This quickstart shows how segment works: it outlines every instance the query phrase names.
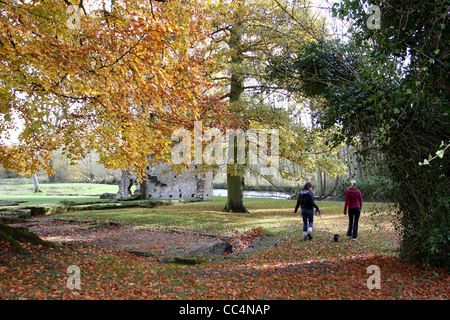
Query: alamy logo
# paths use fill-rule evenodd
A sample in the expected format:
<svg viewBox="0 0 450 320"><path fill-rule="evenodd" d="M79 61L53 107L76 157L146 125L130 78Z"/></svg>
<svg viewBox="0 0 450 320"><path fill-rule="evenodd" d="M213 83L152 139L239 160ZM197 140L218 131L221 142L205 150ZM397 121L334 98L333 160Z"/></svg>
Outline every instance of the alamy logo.
<svg viewBox="0 0 450 320"><path fill-rule="evenodd" d="M252 129L245 131L241 129L234 130L228 129L225 136L218 128L210 128L203 131L202 121L196 121L194 125L193 144L191 133L182 127L174 131L171 137L173 142L178 142L172 149L171 159L174 164L183 164L190 165L192 162L197 165L203 164L210 165L243 164L258 165L261 175L274 175L278 169L279 165L279 130L275 129ZM246 141L248 141L248 151L246 155ZM204 142L210 143L203 148ZM192 159L192 146L193 148L193 162Z"/></svg>
<svg viewBox="0 0 450 320"><path fill-rule="evenodd" d="M381 11L379 6L375 5L371 5L368 9L368 13L371 14L367 20L366 19L366 24L368 28L372 30L375 29L380 29L381 27Z"/></svg>
<svg viewBox="0 0 450 320"><path fill-rule="evenodd" d="M367 269L367 274L372 274L367 280L366 284L369 290L377 289L381 289L381 271L379 266L375 265L370 265Z"/></svg>
<svg viewBox="0 0 450 320"><path fill-rule="evenodd" d="M71 290L76 289L80 290L81 286L80 282L81 278L81 272L79 267L75 265L72 265L67 268L66 272L67 274L71 274L68 278L66 284L67 288Z"/></svg>
<svg viewBox="0 0 450 320"><path fill-rule="evenodd" d="M69 29L80 29L81 24L80 7L75 5L71 5L67 8L66 12L68 16L69 15L68 19L66 20L66 24Z"/></svg>

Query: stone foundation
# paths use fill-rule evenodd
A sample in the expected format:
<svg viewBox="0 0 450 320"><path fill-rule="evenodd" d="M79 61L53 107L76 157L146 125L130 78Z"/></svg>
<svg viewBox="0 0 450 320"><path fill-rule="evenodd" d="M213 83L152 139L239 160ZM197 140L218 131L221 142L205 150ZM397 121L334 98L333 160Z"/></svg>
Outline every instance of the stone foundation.
<svg viewBox="0 0 450 320"><path fill-rule="evenodd" d="M139 197L143 199L166 200L197 200L211 201L213 194L213 174L211 171L203 173L195 173L191 171L185 171L178 174L171 169L168 164L165 163L148 169L148 179L143 183L138 183L136 175L128 171L122 170L122 176L119 185L119 190L116 196L117 199L125 199L135 197ZM130 191L133 185L137 186L134 194Z"/></svg>

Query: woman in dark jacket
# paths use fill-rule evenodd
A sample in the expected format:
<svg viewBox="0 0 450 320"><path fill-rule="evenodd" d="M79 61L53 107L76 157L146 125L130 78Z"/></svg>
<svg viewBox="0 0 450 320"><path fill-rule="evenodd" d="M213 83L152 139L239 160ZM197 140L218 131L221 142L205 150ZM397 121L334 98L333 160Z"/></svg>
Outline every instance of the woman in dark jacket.
<svg viewBox="0 0 450 320"><path fill-rule="evenodd" d="M344 216L347 212L347 207L348 209L349 221L349 225L347 235L348 238L356 241L358 232L358 226L362 205L362 195L360 190L356 189L356 181L352 180L351 182L351 186L346 192L344 211Z"/></svg>
<svg viewBox="0 0 450 320"><path fill-rule="evenodd" d="M297 202L294 213L297 213L299 207L301 206L301 213L303 221L303 232L304 240L312 239L312 234L314 214L314 208L320 213L319 207L315 204L314 200L314 196L312 192L314 186L309 182L305 184L303 190L299 194Z"/></svg>

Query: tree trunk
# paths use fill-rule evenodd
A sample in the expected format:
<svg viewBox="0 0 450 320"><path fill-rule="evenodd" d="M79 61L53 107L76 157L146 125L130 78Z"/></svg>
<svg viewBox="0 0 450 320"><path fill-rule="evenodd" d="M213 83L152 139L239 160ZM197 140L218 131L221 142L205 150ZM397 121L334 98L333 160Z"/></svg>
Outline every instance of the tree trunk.
<svg viewBox="0 0 450 320"><path fill-rule="evenodd" d="M23 231L19 229L8 226L4 224L0 223L0 241L8 242L13 248L20 252L27 252L19 243L20 242L29 243L33 245L39 245L46 246L55 247L55 244L41 239L35 234L27 231Z"/></svg>
<svg viewBox="0 0 450 320"><path fill-rule="evenodd" d="M319 195L320 197L323 193L322 178L322 174L320 170L317 170L316 172L316 176L318 183L318 188L321 193Z"/></svg>
<svg viewBox="0 0 450 320"><path fill-rule="evenodd" d="M364 176L363 177L363 172L362 163L364 162L364 158L358 153L357 155L356 153L356 180L359 181L363 180ZM358 147L359 149L362 147Z"/></svg>
<svg viewBox="0 0 450 320"><path fill-rule="evenodd" d="M227 172L227 187L228 191L227 198L227 203L224 210L228 212L248 212L245 207L243 201L244 181L244 177L241 173L237 173L236 170L228 170L233 171L234 175ZM238 22L232 27L230 40L228 43L232 53L231 59L233 64L240 65L243 61L242 38L242 23ZM229 95L231 107L233 108L235 103L239 101L244 90L244 75L237 73L232 73L231 78L230 90ZM235 148L234 156L235 164L237 163L237 151Z"/></svg>
<svg viewBox="0 0 450 320"><path fill-rule="evenodd" d="M38 180L36 174L34 174L32 175L32 179L34 186L34 192L37 193L41 191L40 188Z"/></svg>
<svg viewBox="0 0 450 320"><path fill-rule="evenodd" d="M227 203L223 211L232 212L248 212L244 205L243 201L244 183L244 176L234 175L227 173L227 186L228 190Z"/></svg>
<svg viewBox="0 0 450 320"><path fill-rule="evenodd" d="M248 212L244 205L243 198L244 188L245 184L244 181L245 179L243 171L245 170L245 164L237 164L237 142L234 145L234 158L235 164L229 164L227 170L227 203L223 211L230 212Z"/></svg>
<svg viewBox="0 0 450 320"><path fill-rule="evenodd" d="M363 180L363 174L361 162L359 158L359 156L357 156L356 165L356 180L359 181Z"/></svg>
<svg viewBox="0 0 450 320"><path fill-rule="evenodd" d="M333 188L326 194L321 195L318 199L318 201L324 200L325 199L335 192L335 191L337 188L339 181L339 177L340 176L336 177L335 183Z"/></svg>

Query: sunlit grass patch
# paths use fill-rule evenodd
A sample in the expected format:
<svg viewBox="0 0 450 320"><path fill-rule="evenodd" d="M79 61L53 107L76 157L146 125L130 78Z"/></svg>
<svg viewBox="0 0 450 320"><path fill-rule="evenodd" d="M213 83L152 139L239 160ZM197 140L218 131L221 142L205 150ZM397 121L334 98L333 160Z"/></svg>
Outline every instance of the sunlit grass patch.
<svg viewBox="0 0 450 320"><path fill-rule="evenodd" d="M84 211L64 214L65 216L82 219L105 220L137 225L149 225L171 227L181 227L203 229L218 232L240 231L260 227L273 234L282 234L294 228L300 228L302 221L300 213L294 214L295 201L268 199L244 199L249 213L232 213L223 211L227 198L215 197L213 201L209 202L182 203L173 205L150 208L131 208L97 211ZM333 232L341 232L346 225L347 217L343 215L343 202L318 202L322 212L321 216L315 216L315 227L320 230L329 230ZM361 217L361 225L364 229L365 224L373 224L368 213L371 208L380 204L367 203Z"/></svg>

